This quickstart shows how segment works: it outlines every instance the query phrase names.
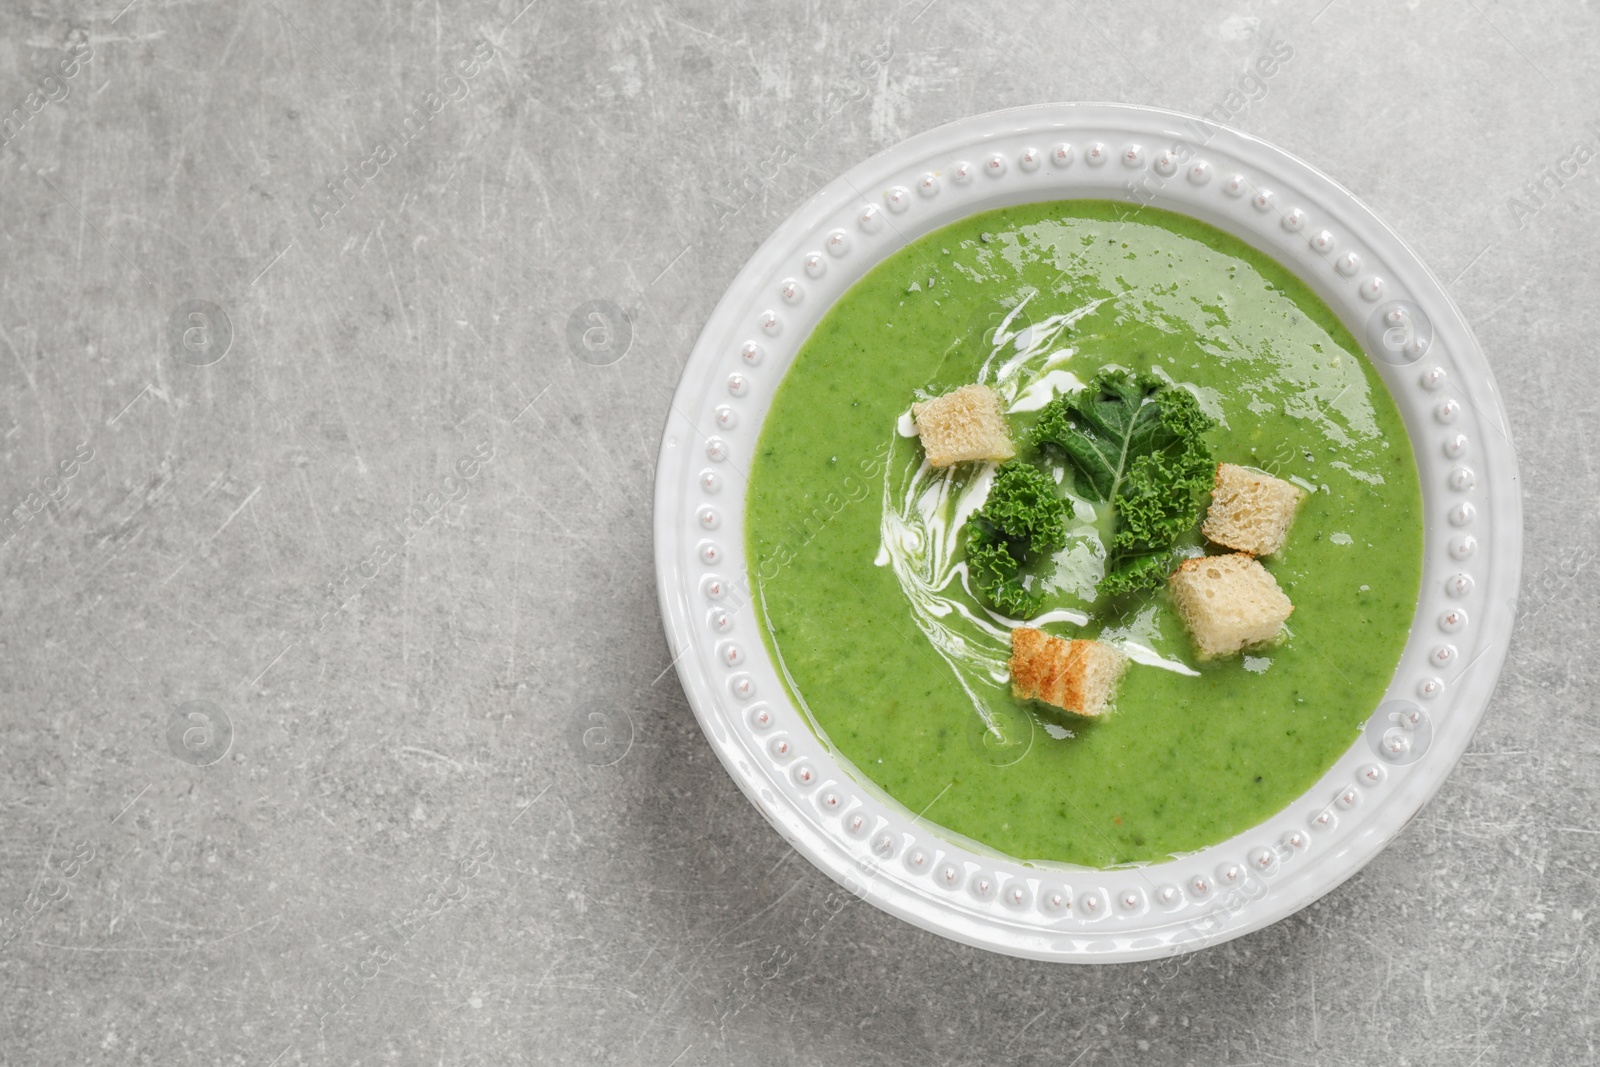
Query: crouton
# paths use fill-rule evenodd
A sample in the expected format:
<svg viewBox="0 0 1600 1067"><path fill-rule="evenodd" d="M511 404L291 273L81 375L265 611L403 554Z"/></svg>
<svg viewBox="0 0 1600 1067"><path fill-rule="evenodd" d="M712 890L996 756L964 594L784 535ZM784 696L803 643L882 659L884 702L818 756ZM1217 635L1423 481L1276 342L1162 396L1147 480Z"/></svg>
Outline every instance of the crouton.
<svg viewBox="0 0 1600 1067"><path fill-rule="evenodd" d="M1001 461L1015 457L1016 450L1010 439L997 394L987 386L973 384L961 387L927 402L912 405L912 415L930 463L936 469L960 462L976 460Z"/></svg>
<svg viewBox="0 0 1600 1067"><path fill-rule="evenodd" d="M1127 664L1127 658L1113 646L1097 641L1056 638L1030 626L1012 629L1012 654L1010 662L1013 695L1019 699L1037 699L1074 714L1092 718L1104 715Z"/></svg>
<svg viewBox="0 0 1600 1067"><path fill-rule="evenodd" d="M1188 559L1168 578L1168 587L1175 605L1203 658L1227 656L1275 640L1294 607L1272 576L1255 558L1243 553L1220 556L1207 556Z"/></svg>
<svg viewBox="0 0 1600 1067"><path fill-rule="evenodd" d="M1255 556L1270 555L1282 547L1289 527L1305 494L1296 485L1255 470L1231 464L1218 464L1211 501L1201 530L1212 542Z"/></svg>

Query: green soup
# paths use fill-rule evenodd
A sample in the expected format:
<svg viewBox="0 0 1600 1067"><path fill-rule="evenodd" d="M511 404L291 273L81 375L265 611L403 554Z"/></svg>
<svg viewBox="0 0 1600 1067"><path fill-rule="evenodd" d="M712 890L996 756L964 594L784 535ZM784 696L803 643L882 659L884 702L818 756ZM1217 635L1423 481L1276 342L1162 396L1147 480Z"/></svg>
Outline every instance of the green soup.
<svg viewBox="0 0 1600 1067"><path fill-rule="evenodd" d="M778 387L750 472L746 523L753 609L794 696L826 743L915 814L1014 857L1103 867L1161 859L1216 843L1276 813L1311 785L1353 742L1392 677L1416 605L1421 563L1420 492L1410 442L1389 394L1334 313L1285 268L1237 239L1191 218L1099 200L1024 205L974 216L918 240L871 270L822 319ZM953 499L982 475L982 464L930 476L917 440L896 427L913 401L948 391L1010 361L1032 361L1035 396L1086 381L1107 365L1158 375L1191 390L1220 425L1207 436L1216 459L1264 469L1309 489L1283 550L1264 562L1295 606L1283 643L1255 654L1201 662L1163 590L1112 604L1095 601L1081 561L1062 556L1054 601L1070 619L1042 624L1058 636L1134 639L1155 658L1129 665L1111 715L1093 722L1012 699L994 665L994 637L977 629L984 612L959 581L959 543L900 511L932 513L934 487ZM1009 418L1020 442L1034 414L1020 403ZM905 559L947 577L920 586Z"/></svg>

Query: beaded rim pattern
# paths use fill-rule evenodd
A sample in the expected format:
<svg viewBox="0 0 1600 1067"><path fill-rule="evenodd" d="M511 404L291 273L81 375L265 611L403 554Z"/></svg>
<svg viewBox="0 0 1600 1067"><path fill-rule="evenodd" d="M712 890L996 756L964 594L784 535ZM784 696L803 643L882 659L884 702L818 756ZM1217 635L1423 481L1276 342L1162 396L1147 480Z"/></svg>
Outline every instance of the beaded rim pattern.
<svg viewBox="0 0 1600 1067"><path fill-rule="evenodd" d="M1359 870L1416 814L1461 757L1486 707L1509 644L1520 577L1522 526L1520 486L1507 421L1490 368L1459 310L1417 256L1354 196L1306 163L1254 137L1173 112L1119 104L1049 104L978 115L919 135L853 168L796 211L752 257L718 305L685 366L664 432L657 466L655 516L658 595L678 673L706 737L748 798L803 855L862 898L923 928L995 952L1065 962L1126 962L1188 951L1257 930L1313 902ZM1160 863L1110 870L1017 860L920 820L830 749L794 705L762 641L742 544L745 473L774 390L809 332L838 297L884 257L941 226L984 210L1032 201L1094 197L1161 207L1209 222L1266 252L1304 279L1362 341L1403 416L1421 476L1424 510L1423 580L1410 635L1394 677L1365 731L1314 786L1278 814L1224 842ZM1404 343L1389 346L1387 331L1402 326Z"/></svg>

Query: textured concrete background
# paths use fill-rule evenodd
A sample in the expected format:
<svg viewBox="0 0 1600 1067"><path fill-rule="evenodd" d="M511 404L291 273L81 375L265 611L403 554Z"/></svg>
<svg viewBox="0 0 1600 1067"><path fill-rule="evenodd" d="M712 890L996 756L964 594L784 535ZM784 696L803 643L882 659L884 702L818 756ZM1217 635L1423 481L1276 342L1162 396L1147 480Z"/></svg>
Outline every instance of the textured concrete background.
<svg viewBox="0 0 1600 1067"><path fill-rule="evenodd" d="M8 0L0 70L0 507L8 509L0 571L0 1060L8 1064L1349 1064L1579 1063L1596 1059L1600 813L1594 660L1597 282L1594 225L1600 38L1594 8L1486 0L1420 5L1348 0L1168 6L1145 2L817 4L733 8L708 1L357 3ZM1083 969L1014 962L921 933L853 900L833 917L832 884L780 842L709 754L672 673L655 606L650 523L652 464L671 389L700 326L747 255L807 195L869 153L946 120L1008 105L1071 98L1213 110L1315 162L1374 206L1448 283L1488 352L1507 397L1529 494L1525 612L1486 724L1443 792L1374 864L1319 905L1253 936L1171 963ZM1253 58L1280 39L1295 56L1264 84L1244 80ZM626 315L576 320L600 351L567 343L573 311L596 299Z"/></svg>

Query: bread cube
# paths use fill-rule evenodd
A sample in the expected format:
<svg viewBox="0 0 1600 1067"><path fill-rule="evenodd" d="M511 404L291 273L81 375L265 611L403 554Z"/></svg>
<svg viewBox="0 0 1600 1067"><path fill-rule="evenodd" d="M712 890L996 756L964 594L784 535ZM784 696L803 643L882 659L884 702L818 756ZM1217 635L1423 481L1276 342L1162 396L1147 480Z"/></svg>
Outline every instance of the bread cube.
<svg viewBox="0 0 1600 1067"><path fill-rule="evenodd" d="M1296 511L1305 495L1297 485L1254 470L1231 464L1218 464L1211 502L1202 526L1203 534L1213 542L1254 556L1270 555L1281 548Z"/></svg>
<svg viewBox="0 0 1600 1067"><path fill-rule="evenodd" d="M1016 450L1010 439L997 394L987 386L973 384L964 386L926 402L913 404L912 415L930 463L935 468L947 467L955 463L975 460L1002 461L1015 457Z"/></svg>
<svg viewBox="0 0 1600 1067"><path fill-rule="evenodd" d="M1122 653L1108 644L1097 641L1057 638L1032 627L1020 627L1012 630L1012 654L1010 662L1013 695L1019 699L1037 699L1074 714L1091 718L1104 715L1128 661Z"/></svg>
<svg viewBox="0 0 1600 1067"><path fill-rule="evenodd" d="M1203 658L1230 656L1246 648L1274 642L1294 607L1262 564L1246 553L1186 559L1167 581L1175 605Z"/></svg>

